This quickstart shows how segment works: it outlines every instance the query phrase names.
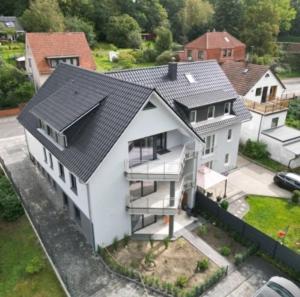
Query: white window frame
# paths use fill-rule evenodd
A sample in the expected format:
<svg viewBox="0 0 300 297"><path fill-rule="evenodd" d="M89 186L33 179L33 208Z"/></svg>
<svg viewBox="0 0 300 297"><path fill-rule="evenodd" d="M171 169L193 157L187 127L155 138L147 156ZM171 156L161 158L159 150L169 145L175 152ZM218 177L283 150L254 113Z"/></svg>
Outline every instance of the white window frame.
<svg viewBox="0 0 300 297"><path fill-rule="evenodd" d="M207 119L211 119L215 118L215 107L216 106L212 105L208 107L207 115ZM213 110L212 115L213 116L209 117L210 111L211 108Z"/></svg>
<svg viewBox="0 0 300 297"><path fill-rule="evenodd" d="M190 123L195 124L197 121L197 110L191 110L190 113Z"/></svg>
<svg viewBox="0 0 300 297"><path fill-rule="evenodd" d="M204 138L205 142L205 146L203 151L203 155L207 156L208 155L213 154L215 149L215 134L211 135L209 135ZM209 138L209 142L208 140Z"/></svg>
<svg viewBox="0 0 300 297"><path fill-rule="evenodd" d="M226 102L224 106L224 115L229 115L231 110L231 102ZM227 106L228 108L228 112L226 112Z"/></svg>

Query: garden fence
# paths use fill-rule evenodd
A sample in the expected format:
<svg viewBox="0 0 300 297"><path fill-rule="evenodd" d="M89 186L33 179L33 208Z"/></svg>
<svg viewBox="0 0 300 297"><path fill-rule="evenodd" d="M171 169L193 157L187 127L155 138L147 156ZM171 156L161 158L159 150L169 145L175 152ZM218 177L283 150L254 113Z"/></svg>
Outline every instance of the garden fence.
<svg viewBox="0 0 300 297"><path fill-rule="evenodd" d="M274 259L286 265L294 270L298 273L300 272L300 255L287 247L281 244L279 241L275 240L232 214L222 208L215 202L208 198L202 193L198 191L196 195L196 203L195 207L198 212L202 211L214 217L225 225L230 229L234 231L238 234L243 238L250 241L258 246L260 250Z"/></svg>

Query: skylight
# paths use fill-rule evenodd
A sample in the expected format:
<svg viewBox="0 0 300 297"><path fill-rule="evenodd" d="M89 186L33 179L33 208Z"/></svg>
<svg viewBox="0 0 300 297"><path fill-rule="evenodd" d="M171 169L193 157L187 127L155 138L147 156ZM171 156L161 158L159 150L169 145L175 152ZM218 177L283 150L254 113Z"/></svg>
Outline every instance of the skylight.
<svg viewBox="0 0 300 297"><path fill-rule="evenodd" d="M244 75L245 74L248 73L249 69L247 68L243 70Z"/></svg>
<svg viewBox="0 0 300 297"><path fill-rule="evenodd" d="M224 37L225 41L227 42L231 41L227 38L229 37Z"/></svg>
<svg viewBox="0 0 300 297"><path fill-rule="evenodd" d="M15 27L14 22L10 21L6 22L5 23L6 26L11 28L14 27Z"/></svg>
<svg viewBox="0 0 300 297"><path fill-rule="evenodd" d="M185 75L187 79L190 83L196 83L196 81L192 74L190 73L186 73Z"/></svg>

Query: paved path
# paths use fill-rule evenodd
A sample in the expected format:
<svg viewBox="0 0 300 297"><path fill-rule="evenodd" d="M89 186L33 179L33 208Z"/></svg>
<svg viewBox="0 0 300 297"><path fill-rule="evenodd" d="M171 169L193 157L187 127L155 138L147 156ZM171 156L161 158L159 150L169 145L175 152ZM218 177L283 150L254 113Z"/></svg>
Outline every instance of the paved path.
<svg viewBox="0 0 300 297"><path fill-rule="evenodd" d="M72 297L86 297L90 296L97 297L135 297L146 296L142 288L130 282L126 281L108 273L98 257L94 255L90 247L81 233L77 231L76 227L67 217L62 211L57 211L50 201L55 198L55 192L48 187L48 184L28 159L25 143L25 137L21 135L8 138L3 138L2 130L3 126L0 129L0 155L4 160L12 175L14 182L20 190L23 198L34 220L35 225L47 250L66 285ZM148 294L149 297L160 296L153 294Z"/></svg>
<svg viewBox="0 0 300 297"><path fill-rule="evenodd" d="M228 271L230 272L234 269L232 265L226 258L221 255L209 245L199 237L194 235L193 233L186 229L181 230L181 235L195 247L201 252L204 254L211 260L220 267L228 267Z"/></svg>

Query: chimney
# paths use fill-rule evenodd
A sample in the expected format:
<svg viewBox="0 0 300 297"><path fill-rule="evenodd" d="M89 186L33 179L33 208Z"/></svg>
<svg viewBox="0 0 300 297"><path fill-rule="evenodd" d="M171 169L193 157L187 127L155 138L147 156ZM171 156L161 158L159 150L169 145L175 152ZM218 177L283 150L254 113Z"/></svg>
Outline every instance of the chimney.
<svg viewBox="0 0 300 297"><path fill-rule="evenodd" d="M173 62L169 62L168 65L168 76L170 80L173 80L171 81L177 80L177 62L171 61Z"/></svg>

